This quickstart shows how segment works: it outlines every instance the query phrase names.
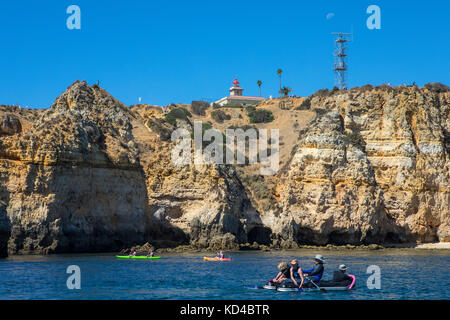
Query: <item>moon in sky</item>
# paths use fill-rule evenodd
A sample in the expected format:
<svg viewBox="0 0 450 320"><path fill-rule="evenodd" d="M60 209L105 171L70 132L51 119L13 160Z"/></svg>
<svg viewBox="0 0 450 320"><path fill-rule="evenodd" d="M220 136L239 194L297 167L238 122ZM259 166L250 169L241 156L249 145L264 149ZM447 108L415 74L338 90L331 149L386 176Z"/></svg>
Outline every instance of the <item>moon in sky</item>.
<svg viewBox="0 0 450 320"><path fill-rule="evenodd" d="M329 13L326 15L326 19L329 20L334 17L335 14L333 13Z"/></svg>

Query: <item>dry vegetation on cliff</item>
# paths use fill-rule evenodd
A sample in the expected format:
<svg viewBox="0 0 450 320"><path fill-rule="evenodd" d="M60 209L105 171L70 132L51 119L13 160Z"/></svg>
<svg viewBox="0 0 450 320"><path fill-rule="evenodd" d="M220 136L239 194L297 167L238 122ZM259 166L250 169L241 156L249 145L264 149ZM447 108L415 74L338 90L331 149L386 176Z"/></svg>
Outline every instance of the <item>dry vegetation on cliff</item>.
<svg viewBox="0 0 450 320"><path fill-rule="evenodd" d="M158 248L186 244L199 248L234 248L254 242L275 247L290 248L303 244L353 244L450 241L450 109L448 87L430 83L423 88L412 87L366 86L345 91L321 90L306 98L269 99L257 106L265 120L261 123L253 123L255 114L244 108L215 108L198 101L191 104L173 104L164 108L142 104L127 107L99 87L76 81L47 109L32 110L0 105L0 253L60 252L118 250L128 246L150 242ZM194 121L203 121L204 129L212 127L223 132L228 128L280 129L280 170L274 176L260 176L258 165L244 166L223 165L177 166L171 162L171 134L177 127L192 131Z"/></svg>

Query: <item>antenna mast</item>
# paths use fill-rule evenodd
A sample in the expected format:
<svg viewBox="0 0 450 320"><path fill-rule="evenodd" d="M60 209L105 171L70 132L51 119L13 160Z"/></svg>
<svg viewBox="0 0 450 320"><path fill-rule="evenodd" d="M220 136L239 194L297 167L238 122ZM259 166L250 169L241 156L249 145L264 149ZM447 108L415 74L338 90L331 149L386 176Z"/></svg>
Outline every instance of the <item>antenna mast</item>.
<svg viewBox="0 0 450 320"><path fill-rule="evenodd" d="M336 35L335 42L335 48L334 55L335 59L334 62L335 82L336 87L341 90L343 89L347 89L347 42L349 41L346 37L353 34L349 33L332 33L332 35Z"/></svg>

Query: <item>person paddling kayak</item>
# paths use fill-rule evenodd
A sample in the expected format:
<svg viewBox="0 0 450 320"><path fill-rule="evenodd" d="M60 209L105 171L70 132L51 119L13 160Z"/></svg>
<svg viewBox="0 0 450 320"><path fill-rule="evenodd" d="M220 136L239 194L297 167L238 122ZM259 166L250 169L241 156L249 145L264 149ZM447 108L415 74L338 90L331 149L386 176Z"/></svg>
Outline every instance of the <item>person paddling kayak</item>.
<svg viewBox="0 0 450 320"><path fill-rule="evenodd" d="M316 255L314 259L315 261L315 266L312 268L308 270L304 270L304 271L303 275L315 283L318 283L321 279L323 275L324 269L323 262L324 264L324 259L322 255Z"/></svg>
<svg viewBox="0 0 450 320"><path fill-rule="evenodd" d="M147 256L148 257L154 257L154 253L152 248L150 248L148 253Z"/></svg>
<svg viewBox="0 0 450 320"><path fill-rule="evenodd" d="M225 257L222 251L221 250L218 254L217 258L222 259L226 258Z"/></svg>

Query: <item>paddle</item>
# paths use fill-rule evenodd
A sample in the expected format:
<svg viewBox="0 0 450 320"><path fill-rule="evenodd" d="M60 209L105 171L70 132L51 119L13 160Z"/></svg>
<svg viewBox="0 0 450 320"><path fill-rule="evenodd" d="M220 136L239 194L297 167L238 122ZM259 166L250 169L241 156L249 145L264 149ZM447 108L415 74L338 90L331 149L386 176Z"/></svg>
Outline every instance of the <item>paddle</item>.
<svg viewBox="0 0 450 320"><path fill-rule="evenodd" d="M306 277L305 278L309 279L310 282L313 283L314 286L321 291L322 291L326 292L327 290L323 288L320 288L315 282L310 279L312 278Z"/></svg>

